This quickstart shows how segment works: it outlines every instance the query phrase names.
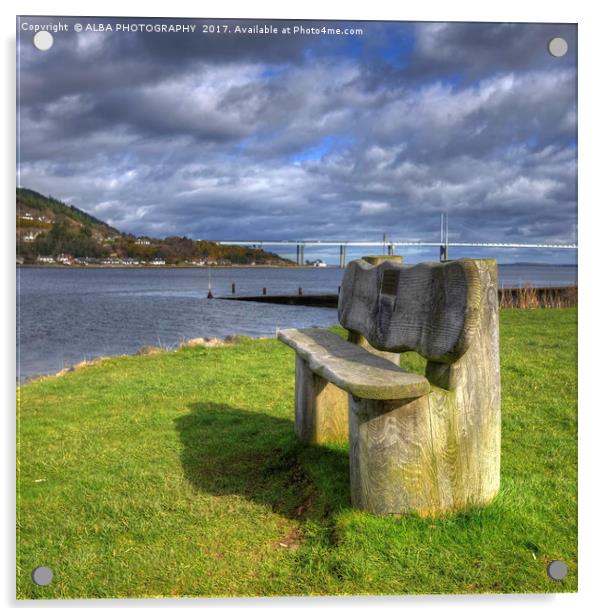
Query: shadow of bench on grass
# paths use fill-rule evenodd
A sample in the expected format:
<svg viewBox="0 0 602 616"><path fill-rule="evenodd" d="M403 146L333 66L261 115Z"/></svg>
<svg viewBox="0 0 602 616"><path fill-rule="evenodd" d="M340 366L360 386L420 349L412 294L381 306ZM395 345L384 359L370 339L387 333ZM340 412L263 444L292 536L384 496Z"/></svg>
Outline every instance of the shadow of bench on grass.
<svg viewBox="0 0 602 616"><path fill-rule="evenodd" d="M294 436L292 419L276 417L257 410L234 408L223 403L201 402L189 405L190 413L176 418L175 423L182 444L181 461L186 478L197 490L217 496L234 494L270 507L274 512L292 519L323 519L335 511L350 507L348 450L344 447L310 446L301 445Z"/></svg>

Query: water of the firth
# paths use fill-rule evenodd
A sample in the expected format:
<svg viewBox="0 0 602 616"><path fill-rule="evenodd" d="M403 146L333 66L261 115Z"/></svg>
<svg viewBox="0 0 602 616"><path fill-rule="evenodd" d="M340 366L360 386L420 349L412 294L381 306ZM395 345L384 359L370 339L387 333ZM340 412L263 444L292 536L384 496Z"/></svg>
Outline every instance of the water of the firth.
<svg viewBox="0 0 602 616"><path fill-rule="evenodd" d="M204 268L122 269L20 268L17 273L18 308L17 317L17 376L21 379L37 374L52 373L72 364L99 356L135 353L143 345L174 347L184 340L197 337L224 337L230 334L253 336L271 336L280 328L290 327L327 326L337 323L336 309L206 299L209 270ZM343 271L337 268L278 269L274 268L224 268L211 270L213 292L217 296L230 295L233 281L238 295L260 295L264 286L269 294L295 294L300 286L305 293L336 293ZM510 287L528 283L534 286L562 286L576 284L577 268L570 266L501 266L499 270L500 285Z"/></svg>

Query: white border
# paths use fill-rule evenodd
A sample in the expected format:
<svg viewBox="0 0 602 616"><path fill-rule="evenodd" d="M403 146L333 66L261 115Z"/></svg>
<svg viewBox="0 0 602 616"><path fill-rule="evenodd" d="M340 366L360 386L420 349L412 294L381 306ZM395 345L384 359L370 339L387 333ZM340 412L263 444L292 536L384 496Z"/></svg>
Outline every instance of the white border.
<svg viewBox="0 0 602 616"><path fill-rule="evenodd" d="M2 4L2 40L4 60L2 64L2 116L5 139L0 166L4 189L2 260L2 284L5 299L1 345L4 351L2 375L5 387L3 472L5 504L0 510L4 538L0 574L3 602L10 607L19 607L28 611L40 608L96 608L108 610L190 607L213 611L239 607L252 613L274 608L280 611L341 609L350 614L372 607L392 614L417 610L427 615L441 608L446 614L526 610L534 614L587 608L597 602L597 587L602 558L600 549L599 462L601 401L594 393L600 378L599 360L592 350L600 348L596 278L601 279L595 249L601 248L596 225L602 205L598 188L602 174L600 116L602 108L599 73L602 55L600 25L593 2L528 2L524 0L504 0L498 4L465 0L438 2L427 0L409 3L375 0L360 4L306 0L297 4L271 1L235 2L208 4L190 1L172 0L163 4L123 0L85 3L65 0L52 2L24 0ZM579 272L580 279L579 338L579 416L579 523L579 593L572 595L340 598L327 599L136 600L69 602L15 602L14 597L14 420L15 278L14 255L15 119L14 91L15 75L15 14L213 17L350 19L389 19L393 20L570 22L579 24Z"/></svg>

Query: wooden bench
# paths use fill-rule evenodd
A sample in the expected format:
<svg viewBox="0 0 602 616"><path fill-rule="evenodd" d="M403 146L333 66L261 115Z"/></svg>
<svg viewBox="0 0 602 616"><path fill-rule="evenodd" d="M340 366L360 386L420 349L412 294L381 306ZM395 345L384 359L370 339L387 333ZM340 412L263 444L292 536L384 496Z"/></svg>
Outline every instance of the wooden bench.
<svg viewBox="0 0 602 616"><path fill-rule="evenodd" d="M296 350L295 432L306 443L334 442L349 439L351 497L353 506L375 513L386 514L414 512L425 515L443 513L489 502L498 493L500 456L500 390L497 274L495 260L463 260L407 266L390 260L371 261L367 258L351 262L345 273L339 298L338 314L341 325L349 331L349 341L321 328L279 331L278 338ZM411 374L393 363L397 353L416 351L427 360L425 374Z"/></svg>

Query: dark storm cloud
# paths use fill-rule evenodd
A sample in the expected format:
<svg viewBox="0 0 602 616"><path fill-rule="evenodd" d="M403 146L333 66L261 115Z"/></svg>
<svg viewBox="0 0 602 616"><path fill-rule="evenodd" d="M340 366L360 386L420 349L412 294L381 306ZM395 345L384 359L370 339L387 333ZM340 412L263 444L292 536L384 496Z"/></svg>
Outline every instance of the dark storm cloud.
<svg viewBox="0 0 602 616"><path fill-rule="evenodd" d="M468 80L479 78L501 72L518 72L530 69L553 70L575 66L577 27L570 24L532 24L510 23L483 24L467 23L425 23L417 25L413 62L406 72L406 76L423 80L438 79L442 77L464 77ZM568 54L562 58L556 58L550 55L547 48L550 40L561 35L568 43Z"/></svg>
<svg viewBox="0 0 602 616"><path fill-rule="evenodd" d="M525 24L419 24L375 22L336 25L364 28L360 37L197 36L91 32L58 34L51 52L38 53L25 35L20 41L20 184L73 203L123 230L139 234L240 239L334 238L377 239L385 232L392 238L437 240L440 211L449 211L451 239L491 241L572 241L576 216L576 32L573 26ZM560 35L568 39L568 58L552 58L545 49L550 37Z"/></svg>
<svg viewBox="0 0 602 616"><path fill-rule="evenodd" d="M236 34L200 33L203 25L218 27L226 24L232 32L238 26L247 28L253 24L269 24L280 29L290 24L286 21L226 20L172 20L172 23L197 26L194 33L164 33L158 34L142 32L91 31L75 32L72 27L78 22L85 28L88 23L100 27L119 22L153 24L169 24L171 20L152 18L115 20L107 18L22 18L30 24L67 23L71 30L58 36L51 55L41 55L27 44L31 34L21 31L23 62L21 85L23 96L39 102L50 100L57 96L81 92L92 94L104 91L108 87L112 89L135 86L168 78L174 79L185 74L198 63L225 64L236 62L282 65L304 62L308 39L302 35L291 36ZM332 38L317 45L323 55L340 55L346 48L344 39ZM329 22L299 21L293 22L308 27L321 27Z"/></svg>

